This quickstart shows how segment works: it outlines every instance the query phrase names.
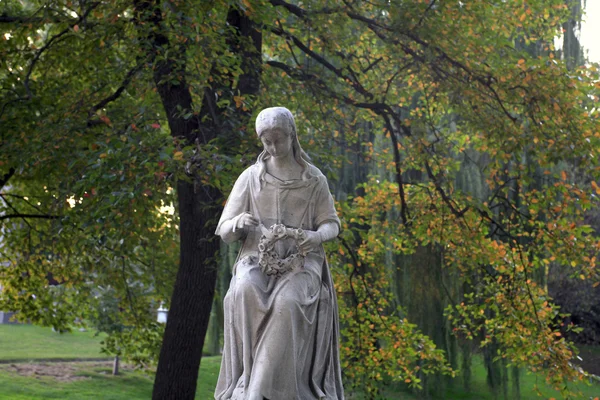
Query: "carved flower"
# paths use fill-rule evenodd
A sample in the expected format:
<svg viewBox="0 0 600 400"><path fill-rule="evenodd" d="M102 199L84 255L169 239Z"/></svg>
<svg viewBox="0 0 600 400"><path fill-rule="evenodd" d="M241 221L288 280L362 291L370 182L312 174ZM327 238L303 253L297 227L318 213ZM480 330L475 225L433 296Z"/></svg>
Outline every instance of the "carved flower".
<svg viewBox="0 0 600 400"><path fill-rule="evenodd" d="M272 230L273 234L276 239L281 239L285 237L286 235L286 229L284 225L280 224L272 226Z"/></svg>
<svg viewBox="0 0 600 400"><path fill-rule="evenodd" d="M266 249L266 247L264 243L259 243L258 245L258 249L261 253L265 251Z"/></svg>

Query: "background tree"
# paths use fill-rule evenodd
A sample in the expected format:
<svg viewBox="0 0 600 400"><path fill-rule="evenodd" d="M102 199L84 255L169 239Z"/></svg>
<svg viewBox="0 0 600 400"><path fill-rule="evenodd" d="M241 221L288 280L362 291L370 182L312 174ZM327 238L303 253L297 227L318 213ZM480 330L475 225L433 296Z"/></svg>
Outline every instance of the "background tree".
<svg viewBox="0 0 600 400"><path fill-rule="evenodd" d="M389 147L375 154L392 173L391 182L374 179L362 186L366 193L353 199L345 214L350 226L363 233L349 280L360 270L377 271L389 249L401 255L424 253L441 256L445 267L459 274L463 289L447 291L450 302L457 294L460 300L446 310L456 329L467 338L477 339L491 360L499 358L538 370L551 363L557 368L543 370L559 389L564 378L578 375L569 365L574 349L563 340L554 319L559 312L549 301L544 283L537 280L552 261L567 267L581 279L598 278L594 268L598 242L581 220L582 212L592 206L594 186L573 184L560 162L575 162L589 174L596 174L597 116L586 100L597 95L595 68L569 71L555 57L551 42L573 15L564 2L503 2L484 4L343 2L339 4L304 3L300 5L272 0L282 13L270 32L281 40L267 63L329 99L334 109L344 104L364 110L360 117L371 121L389 141ZM367 290L362 299L370 305L355 333L362 343L376 343L361 357L378 351L380 359L393 356L389 349L394 333L386 340L369 341L359 329L385 307L373 303ZM473 189L455 184L467 166L482 184ZM522 43L544 50L533 54ZM360 375L377 369L357 367ZM387 217L396 213L395 225Z"/></svg>
<svg viewBox="0 0 600 400"><path fill-rule="evenodd" d="M152 321L152 306L173 295L154 392L157 398L193 397L216 276L213 259L219 245L212 237L221 200L220 185L197 172L209 173L202 147L221 135L221 143L235 142L235 133L249 116L249 109L236 103L258 89L258 68L253 67L261 37L236 4L222 3L200 6L194 2L114 2L72 3L68 1L22 3L2 9L2 23L10 26L3 38L2 84L5 95L2 107L3 136L2 149L3 187L11 186L3 195L5 244L5 256L12 264L3 274L3 304L19 311L19 317L63 327L71 323L75 314L84 316L92 288L105 282L122 282L114 286L139 334L129 334L129 343L160 344L160 330ZM49 273L66 289L59 298L47 289L46 278ZM158 210L174 202L177 193L177 217L166 217ZM134 292L132 281L153 289L143 298ZM177 232L180 236L179 274L175 276ZM194 83L194 96L190 90L189 75ZM194 63L186 63L188 55L194 55ZM187 46L200 41L206 47ZM153 361L152 350L146 360Z"/></svg>
<svg viewBox="0 0 600 400"><path fill-rule="evenodd" d="M346 229L339 243L330 245L343 319L345 377L375 398L383 383L397 382L427 391L442 386L458 364L460 351L467 372L472 346L482 346L495 391L507 380L505 363L540 371L565 392L564 380L581 376L569 364L575 349L561 336L559 310L551 303L544 283L549 264L580 280L596 281L597 238L581 217L598 203L598 115L592 104L599 96L595 67L567 69L552 47L554 37L578 16L560 0L469 2L289 2L274 0L269 2L119 1L103 2L37 1L1 5L0 22L5 29L0 45L1 62L0 215L4 237L1 257L11 264L1 272L1 306L20 310L20 317L61 328L90 312L95 287L110 284L117 293L124 323L135 327L119 339L127 353L142 362L156 362L157 348L163 347L155 388L156 398L192 398L215 286L218 243L212 238L218 210L239 169L252 162L257 152L250 116L255 109L284 102L296 113L301 139L332 180ZM164 340L151 310L166 299L170 312Z"/></svg>

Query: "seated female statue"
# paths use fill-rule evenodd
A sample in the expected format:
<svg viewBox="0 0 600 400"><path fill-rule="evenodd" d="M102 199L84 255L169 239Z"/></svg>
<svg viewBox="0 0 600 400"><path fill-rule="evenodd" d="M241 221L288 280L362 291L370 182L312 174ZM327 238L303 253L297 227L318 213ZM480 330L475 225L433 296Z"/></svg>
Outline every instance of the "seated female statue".
<svg viewBox="0 0 600 400"><path fill-rule="evenodd" d="M227 201L216 232L226 242L243 241L233 272L233 277L224 301L225 324L223 358L215 396L217 400L233 399L240 400L282 400L343 399L338 344L339 334L336 296L322 243L338 236L340 225L326 178L311 162L299 144L294 119L290 111L282 107L264 109L256 118L256 130L264 148L257 161L239 176Z"/></svg>

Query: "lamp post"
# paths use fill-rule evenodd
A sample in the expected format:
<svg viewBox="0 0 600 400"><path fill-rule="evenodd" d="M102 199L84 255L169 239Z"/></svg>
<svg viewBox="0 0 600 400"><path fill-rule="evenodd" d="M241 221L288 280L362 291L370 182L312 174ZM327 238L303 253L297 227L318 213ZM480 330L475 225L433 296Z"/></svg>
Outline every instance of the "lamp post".
<svg viewBox="0 0 600 400"><path fill-rule="evenodd" d="M160 306L157 311L157 322L161 323L165 323L167 322L168 312L168 308L167 310L164 306L164 303L161 302Z"/></svg>

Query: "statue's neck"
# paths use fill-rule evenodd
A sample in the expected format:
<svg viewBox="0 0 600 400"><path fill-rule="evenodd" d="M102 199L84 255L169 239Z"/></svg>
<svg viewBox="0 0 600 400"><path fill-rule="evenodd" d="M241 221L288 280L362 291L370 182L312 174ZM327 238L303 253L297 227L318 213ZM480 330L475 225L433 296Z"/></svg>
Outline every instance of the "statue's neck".
<svg viewBox="0 0 600 400"><path fill-rule="evenodd" d="M302 179L302 166L298 164L298 163L290 152L286 157L277 158L269 157L266 161L266 171L270 174L281 180L285 180Z"/></svg>

